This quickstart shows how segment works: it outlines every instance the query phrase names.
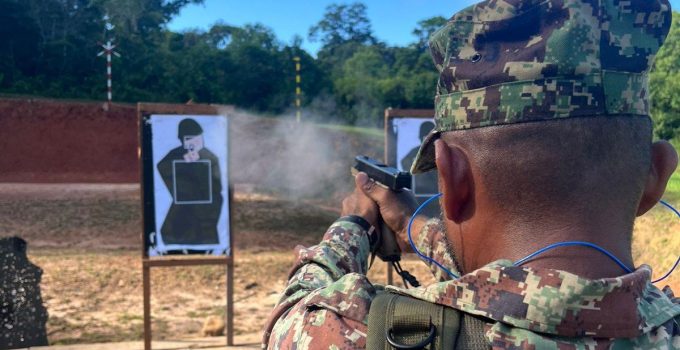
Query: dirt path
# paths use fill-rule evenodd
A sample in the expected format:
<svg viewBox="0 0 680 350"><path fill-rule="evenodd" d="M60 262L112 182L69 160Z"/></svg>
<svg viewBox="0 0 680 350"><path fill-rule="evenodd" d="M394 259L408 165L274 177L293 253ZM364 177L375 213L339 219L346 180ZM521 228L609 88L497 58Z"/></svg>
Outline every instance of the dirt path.
<svg viewBox="0 0 680 350"><path fill-rule="evenodd" d="M225 346L226 340L222 337L198 338L194 338L177 341L155 341L151 343L154 350L183 350L188 349L197 350L201 349L220 350L260 349L259 340L249 336L239 336L234 339L234 346ZM119 342L92 344L81 344L59 345L44 347L33 347L32 350L143 350L144 346L142 341L129 341L127 342Z"/></svg>
<svg viewBox="0 0 680 350"><path fill-rule="evenodd" d="M0 189L0 236L18 235L29 242L29 258L44 270L42 287L43 297L49 312L48 331L50 342L63 344L91 342L137 340L142 334L141 254L139 192L138 185L31 185L1 184ZM258 334L268 313L276 301L292 261L292 248L297 244L313 244L337 214L297 201L287 201L263 194L237 192L235 196L233 217L236 260L235 273L236 335ZM225 295L224 268L206 266L187 268L157 269L152 271L152 305L155 339L198 337L203 323L208 316L224 316Z"/></svg>
<svg viewBox="0 0 680 350"><path fill-rule="evenodd" d="M49 249L31 250L30 259L44 270L43 283L43 297L50 314L48 325L48 335L51 342L64 344L90 342L110 342L140 339L143 313L142 306L141 262L137 252L116 251L88 253ZM225 295L224 268L210 266L158 269L152 270L152 307L154 339L165 340L199 336L203 322L210 316L224 316ZM269 313L276 303L285 284L288 271L293 261L293 255L289 252L258 253L246 250L238 253L235 268L235 335L240 336L251 336L259 334ZM412 258L403 265L420 276L426 276L427 272L423 265ZM379 262L371 271L371 277L377 281L384 281L385 267Z"/></svg>
<svg viewBox="0 0 680 350"><path fill-rule="evenodd" d="M62 344L108 342L138 340L142 335L142 303L139 189L138 185L91 185L87 184L45 185L0 184L0 237L17 235L29 241L29 259L43 269L42 294L49 313L48 336L51 343ZM284 200L270 195L257 193L249 186L238 186L234 197L235 289L235 330L237 336L259 337L264 321L277 301L293 259L292 249L298 244L309 245L316 243L327 227L338 215L333 209L309 204L308 200ZM157 269L152 270L152 307L154 339L165 340L199 336L204 320L211 316L224 316L225 294L225 272L223 267L204 266L196 267Z"/></svg>
<svg viewBox="0 0 680 350"><path fill-rule="evenodd" d="M0 186L0 236L19 235L29 242L29 258L43 269L42 294L49 312L48 336L51 344L62 344L135 341L142 338L142 309L140 215L137 185L40 185L36 186L4 184ZM237 187L234 204L235 278L235 330L237 336L258 339L267 316L277 301L294 258L292 252L293 246L316 244L328 225L339 215L331 205L312 205L309 200L288 200L256 192L252 187ZM210 316L224 316L225 294L224 267L205 266L195 267L153 269L152 274L152 308L154 340L184 339L199 336L203 321ZM635 256L637 261L658 265L656 273L660 274L672 256L679 251L680 242L668 232L678 232L680 225L660 208L637 222L635 238ZM403 264L425 284L432 281L424 265L411 256ZM379 262L369 273L371 280L384 283L385 265ZM680 275L676 274L668 282L676 288L680 287Z"/></svg>

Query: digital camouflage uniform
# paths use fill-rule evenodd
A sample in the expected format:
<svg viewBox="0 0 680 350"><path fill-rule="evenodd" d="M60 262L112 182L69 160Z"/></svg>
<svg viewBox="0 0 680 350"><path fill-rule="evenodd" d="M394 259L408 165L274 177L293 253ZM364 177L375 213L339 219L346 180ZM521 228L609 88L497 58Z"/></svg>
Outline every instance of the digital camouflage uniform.
<svg viewBox="0 0 680 350"><path fill-rule="evenodd" d="M429 46L440 76L435 103L436 128L425 139L412 168L414 174L435 168L433 144L441 133L456 130L577 117L649 117L648 72L670 28L671 10L667 0L487 0L455 14L445 27L433 35ZM500 349L680 349L680 299L674 297L669 289L659 290L651 282L651 269L645 264L629 275L592 281L564 271L513 266L511 261L499 260L463 276L458 280L446 280L440 271L432 269L440 283L410 290L386 287L392 291L483 317L488 323L485 334L490 347ZM270 349L365 349L368 315L372 299L383 290L371 284L366 275L370 247L367 233L360 225L340 220L331 226L318 246L298 249L298 257L283 295L266 325L262 347ZM417 245L423 253L453 270L454 264L438 220L432 219L419 235Z"/></svg>
<svg viewBox="0 0 680 350"><path fill-rule="evenodd" d="M521 267L513 267L511 262L500 260L455 280L446 281L438 268L431 267L440 282L425 288L407 289L387 287L393 291L488 318L486 337L494 349L680 349L680 299L674 298L669 289L661 291L650 283L651 271L645 264L633 273L617 278L590 280L562 271ZM262 349L365 349L368 315L371 301L382 289L371 284L366 276L369 252L367 233L356 223L338 221L329 228L320 244L310 248L298 248L297 259L282 297L266 324ZM423 253L449 267L455 266L447 248L447 243L437 219L431 219L421 233L416 244Z"/></svg>

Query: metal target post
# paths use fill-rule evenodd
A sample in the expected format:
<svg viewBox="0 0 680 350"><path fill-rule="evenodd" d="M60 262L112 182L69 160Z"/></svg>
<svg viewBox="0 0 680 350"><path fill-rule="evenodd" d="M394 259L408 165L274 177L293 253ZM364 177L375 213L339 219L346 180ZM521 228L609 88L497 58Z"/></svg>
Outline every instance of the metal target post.
<svg viewBox="0 0 680 350"><path fill-rule="evenodd" d="M115 55L117 58L122 56L117 52L113 50L117 47L113 44L114 38L107 40L107 42L101 45L104 51L99 52L97 56L100 57L106 54L107 66L107 99L109 105L112 101L112 55ZM116 27L109 22L109 15L104 16L106 32L112 31Z"/></svg>
<svg viewBox="0 0 680 350"><path fill-rule="evenodd" d="M301 121L301 73L300 75L301 69L301 58L298 56L294 57L296 69L296 119L299 124Z"/></svg>
<svg viewBox="0 0 680 350"><path fill-rule="evenodd" d="M109 105L112 101L112 55L115 55L117 57L122 57L118 52L113 51L116 46L112 44L113 39L106 42L108 43L100 45L105 49L97 55L99 56L106 55L107 63L107 97Z"/></svg>

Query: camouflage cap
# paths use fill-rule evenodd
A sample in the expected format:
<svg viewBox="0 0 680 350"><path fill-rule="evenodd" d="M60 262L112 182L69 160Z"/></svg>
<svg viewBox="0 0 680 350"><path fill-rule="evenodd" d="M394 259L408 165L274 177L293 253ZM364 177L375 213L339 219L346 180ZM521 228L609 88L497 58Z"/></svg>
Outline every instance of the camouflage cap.
<svg viewBox="0 0 680 350"><path fill-rule="evenodd" d="M454 15L430 40L431 55L440 74L435 102L436 127L425 139L411 169L414 174L434 169L434 142L442 132L482 127L561 118L589 116L649 115L648 74L656 54L665 40L671 25L671 8L668 0L485 0Z"/></svg>

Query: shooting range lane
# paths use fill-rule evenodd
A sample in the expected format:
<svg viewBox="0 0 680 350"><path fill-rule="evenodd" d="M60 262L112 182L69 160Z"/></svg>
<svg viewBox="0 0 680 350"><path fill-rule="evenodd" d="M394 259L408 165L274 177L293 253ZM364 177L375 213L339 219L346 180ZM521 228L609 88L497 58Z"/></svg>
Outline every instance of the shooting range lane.
<svg viewBox="0 0 680 350"><path fill-rule="evenodd" d="M0 184L0 226L3 234L18 234L29 242L29 260L43 269L42 295L50 316L47 326L50 343L67 344L141 339L142 303L139 185L122 184L64 185L58 184L22 185ZM238 166L233 169L234 192L233 213L234 245L238 253L234 271L235 341L238 345L242 336L259 336L265 320L277 300L293 260L292 249L297 245L316 245L327 226L338 216L337 210L342 196L352 184L349 169L355 156L362 153L378 159L383 150L383 140L363 134L302 124L314 138L290 138L295 124L274 119L237 115L232 121L233 141L249 151L233 155ZM204 321L211 315L223 315L226 295L223 265L154 269L151 276L152 296L151 310L154 318L154 339L187 339L199 336ZM673 262L662 258L678 251L680 242L670 234L680 231L678 220L661 207L638 220L634 237L635 263L651 263L658 274L665 272ZM305 164L284 164L292 151L323 147L310 142L322 139L333 152L322 165L326 168L325 177L304 179L308 183L315 181L331 189L315 188L304 197L291 197L297 186L287 187L285 181L275 181L254 159L258 159L275 172L287 171L291 168L304 168ZM403 265L424 284L430 283L428 271L416 257L406 256ZM375 264L368 277L376 281L385 281L385 264ZM676 273L666 283L680 290L680 275ZM89 345L77 349L93 348Z"/></svg>

